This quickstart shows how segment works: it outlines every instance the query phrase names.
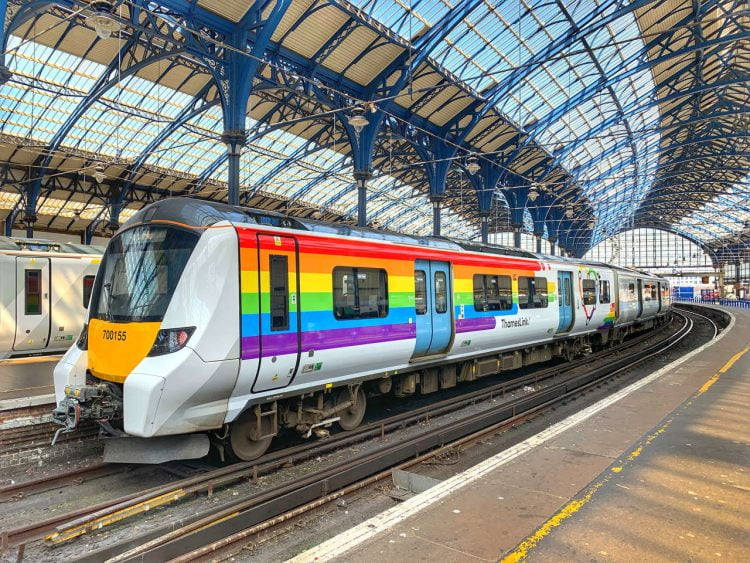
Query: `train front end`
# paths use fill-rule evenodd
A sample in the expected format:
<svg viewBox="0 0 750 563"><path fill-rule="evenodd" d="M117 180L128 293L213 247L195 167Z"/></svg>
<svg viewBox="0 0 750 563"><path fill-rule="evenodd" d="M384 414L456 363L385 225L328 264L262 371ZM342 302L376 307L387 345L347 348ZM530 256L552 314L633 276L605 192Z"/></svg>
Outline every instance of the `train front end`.
<svg viewBox="0 0 750 563"><path fill-rule="evenodd" d="M236 233L233 228L204 230L154 221L124 227L111 241L104 255L91 297L88 320L77 342L60 361L54 372L57 407L52 416L63 432L75 429L85 420L95 420L115 439L105 441L105 459L111 461L156 463L169 459L201 457L207 453L210 444L205 432L222 426L226 412L226 399L236 378L238 360L232 355L231 330L224 335L229 344L216 342L221 333L220 325L231 326L226 319L217 319L217 311L233 305L220 302L238 291L230 273L237 263Z"/></svg>

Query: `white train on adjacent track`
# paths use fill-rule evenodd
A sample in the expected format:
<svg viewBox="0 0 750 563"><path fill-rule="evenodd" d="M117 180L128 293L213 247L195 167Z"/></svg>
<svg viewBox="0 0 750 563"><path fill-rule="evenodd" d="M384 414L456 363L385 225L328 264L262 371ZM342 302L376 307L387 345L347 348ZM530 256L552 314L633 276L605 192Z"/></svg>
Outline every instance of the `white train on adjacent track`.
<svg viewBox="0 0 750 563"><path fill-rule="evenodd" d="M101 258L102 248L43 240L0 237L0 359L65 352L80 334L87 314L87 307Z"/></svg>

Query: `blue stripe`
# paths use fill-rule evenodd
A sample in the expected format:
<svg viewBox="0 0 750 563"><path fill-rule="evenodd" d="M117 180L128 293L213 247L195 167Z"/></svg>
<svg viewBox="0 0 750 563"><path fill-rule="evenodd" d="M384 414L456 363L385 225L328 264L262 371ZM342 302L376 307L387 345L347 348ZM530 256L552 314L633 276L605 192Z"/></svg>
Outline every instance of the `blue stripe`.
<svg viewBox="0 0 750 563"><path fill-rule="evenodd" d="M302 312L302 332L338 329L359 328L409 323L409 317L415 323L415 310L411 307L390 308L387 317L379 318L336 320L331 311ZM244 314L242 318L242 324L241 337L258 336L258 314ZM289 329L282 331L273 331L274 334L296 333L297 319L297 312L289 312ZM264 334L270 333L270 313L262 313L261 318L262 326Z"/></svg>

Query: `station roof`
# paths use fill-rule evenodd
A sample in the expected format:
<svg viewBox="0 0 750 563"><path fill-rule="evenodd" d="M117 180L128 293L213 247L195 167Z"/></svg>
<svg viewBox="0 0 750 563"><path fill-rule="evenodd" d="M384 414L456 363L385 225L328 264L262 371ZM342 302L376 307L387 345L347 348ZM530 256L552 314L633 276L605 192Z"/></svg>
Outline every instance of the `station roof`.
<svg viewBox="0 0 750 563"><path fill-rule="evenodd" d="M38 227L77 231L88 225L103 227L114 197L122 221L151 200L171 195L226 199L225 92L212 67L238 29L248 32L247 53L260 41L261 23L282 9L260 58L247 107L241 177L243 204L309 218L354 223L356 215L352 144L345 125L353 106L369 101L386 116L372 153L373 178L368 185L368 215L376 226L423 236L431 231L430 181L425 169L442 154L434 145L451 148L443 215L444 233L462 239L478 237L481 192L465 167L467 156L477 154L483 166L497 170L490 200L493 230L508 230L514 207L526 206L542 219L557 217L558 238L579 254L608 235L633 227L654 226L680 233L717 251L742 248L750 235L748 120L749 14L746 1L605 0L492 2L475 0L266 0L120 1L112 3L120 31L100 40L90 25L91 2L70 0L28 3L9 1L5 63L13 75L0 89L0 162L4 166L0 206L6 212L25 206L30 186L39 186ZM529 201L528 186L537 186L542 197Z"/></svg>

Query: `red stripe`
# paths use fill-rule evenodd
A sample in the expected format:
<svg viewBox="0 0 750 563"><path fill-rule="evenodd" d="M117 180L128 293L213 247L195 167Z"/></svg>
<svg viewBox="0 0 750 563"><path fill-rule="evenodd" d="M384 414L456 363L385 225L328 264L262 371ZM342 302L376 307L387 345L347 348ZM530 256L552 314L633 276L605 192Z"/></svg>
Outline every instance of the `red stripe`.
<svg viewBox="0 0 750 563"><path fill-rule="evenodd" d="M500 255L453 251L426 247L374 241L364 239L342 238L337 239L319 236L311 233L295 233L287 236L294 236L298 242L300 253L356 257L376 258L386 260L402 260L412 261L419 259L449 261L456 265L503 268L536 271L540 269L540 262L533 259L510 257ZM251 227L236 226L240 240L241 247L257 247L255 233L264 232ZM281 236L276 233L265 231L269 236Z"/></svg>

